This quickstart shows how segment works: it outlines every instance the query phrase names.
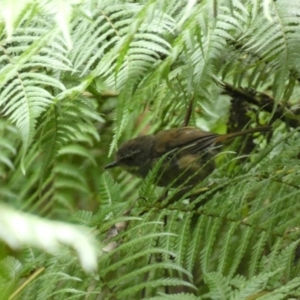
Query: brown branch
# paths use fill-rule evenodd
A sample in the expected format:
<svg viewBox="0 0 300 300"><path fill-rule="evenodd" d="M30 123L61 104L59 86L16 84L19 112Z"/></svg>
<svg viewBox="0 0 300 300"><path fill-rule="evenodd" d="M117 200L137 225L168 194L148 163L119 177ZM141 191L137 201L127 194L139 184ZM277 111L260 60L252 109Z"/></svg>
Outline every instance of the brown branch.
<svg viewBox="0 0 300 300"><path fill-rule="evenodd" d="M298 127L300 124L300 108L295 109L291 109L289 104L278 103L270 96L264 93L257 92L257 91L253 92L249 92L244 89L237 88L228 83L223 82L223 86L226 94L230 95L232 97L238 98L250 104L253 104L257 106L262 110L266 111L273 114L270 123L272 123L278 119L293 127Z"/></svg>

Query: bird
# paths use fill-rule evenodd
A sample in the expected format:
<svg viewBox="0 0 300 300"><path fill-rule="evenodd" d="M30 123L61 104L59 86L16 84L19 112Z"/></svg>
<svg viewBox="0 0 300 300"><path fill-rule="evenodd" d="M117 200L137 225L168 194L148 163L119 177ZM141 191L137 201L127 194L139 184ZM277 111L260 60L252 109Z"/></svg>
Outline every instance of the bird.
<svg viewBox="0 0 300 300"><path fill-rule="evenodd" d="M264 126L244 130L226 134L220 134L204 131L197 128L188 126L184 127L162 130L155 134L144 135L128 140L117 150L115 161L105 166L105 169L120 167L126 171L140 178L145 178L148 174L157 164L159 165L154 184L157 186L166 187L191 186L197 184L209 175L215 168L215 163L213 159L216 153L216 149L226 141L226 140L258 132L267 132L272 130L272 126Z"/></svg>

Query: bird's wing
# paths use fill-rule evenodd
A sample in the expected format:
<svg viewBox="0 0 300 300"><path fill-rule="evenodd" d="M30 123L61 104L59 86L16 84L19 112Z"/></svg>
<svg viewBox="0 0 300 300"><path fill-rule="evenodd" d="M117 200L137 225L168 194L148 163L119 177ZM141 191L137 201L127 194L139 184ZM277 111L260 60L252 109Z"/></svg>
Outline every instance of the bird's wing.
<svg viewBox="0 0 300 300"><path fill-rule="evenodd" d="M173 151L176 149L181 150L190 149L188 150L195 153L203 150L207 148L213 144L215 138L220 135L214 133L202 131L196 128L192 127L183 127L181 128L173 129L162 131L156 134L156 140L154 148L155 152L159 155Z"/></svg>

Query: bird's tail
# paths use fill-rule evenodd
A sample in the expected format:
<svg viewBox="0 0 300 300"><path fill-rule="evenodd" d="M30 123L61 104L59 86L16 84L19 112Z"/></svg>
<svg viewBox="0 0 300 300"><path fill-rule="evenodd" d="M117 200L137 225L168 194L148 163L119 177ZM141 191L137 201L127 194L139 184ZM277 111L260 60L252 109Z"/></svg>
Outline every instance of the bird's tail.
<svg viewBox="0 0 300 300"><path fill-rule="evenodd" d="M223 134L216 137L214 141L215 143L222 142L225 140L232 138L234 138L240 136L246 135L257 132L267 132L272 131L272 126L261 126L263 127L259 127L248 129L241 131L231 133L227 134Z"/></svg>

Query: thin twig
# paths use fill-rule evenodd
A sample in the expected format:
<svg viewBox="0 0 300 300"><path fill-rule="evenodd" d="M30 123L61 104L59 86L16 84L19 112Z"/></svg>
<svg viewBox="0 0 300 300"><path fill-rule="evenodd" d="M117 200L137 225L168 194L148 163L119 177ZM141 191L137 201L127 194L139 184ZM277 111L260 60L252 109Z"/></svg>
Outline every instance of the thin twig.
<svg viewBox="0 0 300 300"><path fill-rule="evenodd" d="M28 285L42 273L45 269L45 267L40 267L42 268L37 269L34 273L30 275L24 283L12 294L11 295L8 299L11 300L17 297L25 288Z"/></svg>

